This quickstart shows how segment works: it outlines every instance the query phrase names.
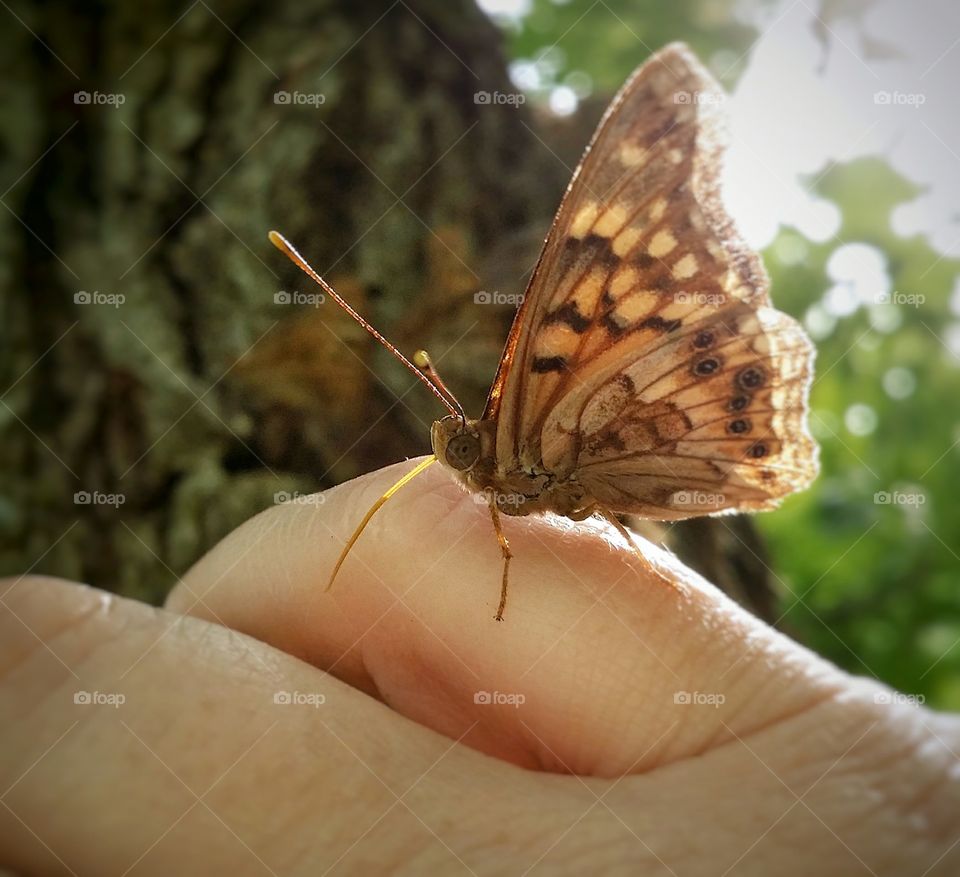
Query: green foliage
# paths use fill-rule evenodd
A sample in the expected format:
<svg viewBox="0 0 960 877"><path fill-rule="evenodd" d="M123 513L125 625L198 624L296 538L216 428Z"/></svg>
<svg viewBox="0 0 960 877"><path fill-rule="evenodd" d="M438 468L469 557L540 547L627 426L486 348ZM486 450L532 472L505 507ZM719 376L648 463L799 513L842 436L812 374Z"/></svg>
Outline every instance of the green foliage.
<svg viewBox="0 0 960 877"><path fill-rule="evenodd" d="M893 232L890 219L894 207L917 196L917 189L878 157L834 166L815 182L815 191L841 209L842 225L835 238L823 244L810 241L786 228L765 254L777 306L801 319L820 301L831 284L826 262L840 245L855 243L871 245L886 258L891 287L900 301L864 304L849 313L820 320L811 425L821 445L822 474L811 489L786 501L781 510L757 519L771 545L783 591L784 626L799 639L851 672L873 675L902 690L924 695L930 705L960 709L960 506L956 496L960 480L960 357L944 343L960 326L949 305L960 265L932 250L925 238L904 239ZM518 60L546 59L547 84L564 84L576 70L588 74L598 93L610 95L651 50L678 38L688 42L706 60L721 52L726 68L748 49L756 33L732 21L729 3L693 0L671 3L649 3L534 0L530 16L505 26L511 53Z"/></svg>
<svg viewBox="0 0 960 877"><path fill-rule="evenodd" d="M900 689L923 694L932 705L960 708L960 641L957 539L960 523L955 486L960 483L960 423L951 403L960 396L960 361L941 341L952 321L948 303L957 272L957 263L939 259L922 238L904 240L891 233L889 219L891 208L915 194L913 188L877 159L838 167L825 177L819 189L844 211L838 240L870 243L888 256L893 290L904 296L924 296L921 304L888 305L855 311L818 342L818 376L812 394L812 423L822 446L822 475L812 489L761 521L792 595L785 602L786 624L811 646L851 671L874 674ZM803 302L818 298L827 282L824 265L836 241L811 252L800 282L772 253L765 254L778 304L800 316ZM876 414L876 428L867 435L856 436L844 425L844 414L855 404L867 404ZM896 368L913 376L917 388L903 398L892 398L883 383ZM883 503L880 493L906 501Z"/></svg>
<svg viewBox="0 0 960 877"><path fill-rule="evenodd" d="M622 0L555 2L551 0L533 0L531 12L522 20L522 26L507 28L510 51L513 58L542 59L557 66L557 82L562 82L571 71L581 71L588 74L599 92L612 94L647 54L668 43L679 40L688 44L703 57L720 47L732 52L728 64L747 50L754 35L752 29L735 21L732 12L735 4L731 1L673 0L669 3Z"/></svg>

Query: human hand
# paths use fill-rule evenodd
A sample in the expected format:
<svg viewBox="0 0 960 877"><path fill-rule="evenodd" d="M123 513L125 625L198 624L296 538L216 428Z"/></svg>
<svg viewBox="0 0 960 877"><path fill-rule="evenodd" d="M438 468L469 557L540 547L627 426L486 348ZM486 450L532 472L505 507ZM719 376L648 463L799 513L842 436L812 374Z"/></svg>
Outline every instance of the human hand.
<svg viewBox="0 0 960 877"><path fill-rule="evenodd" d="M682 593L665 587L607 528L534 518L504 521L515 554L506 619L495 623L501 560L487 512L434 466L382 508L353 550L330 594L323 591L336 555L362 514L410 462L334 488L318 503L278 505L239 528L188 572L162 611L63 581L27 577L0 585L0 864L32 873L122 874L539 873L945 875L960 871L959 721L905 704L876 683L851 678L754 618L674 560L648 548L661 570L682 585Z"/></svg>

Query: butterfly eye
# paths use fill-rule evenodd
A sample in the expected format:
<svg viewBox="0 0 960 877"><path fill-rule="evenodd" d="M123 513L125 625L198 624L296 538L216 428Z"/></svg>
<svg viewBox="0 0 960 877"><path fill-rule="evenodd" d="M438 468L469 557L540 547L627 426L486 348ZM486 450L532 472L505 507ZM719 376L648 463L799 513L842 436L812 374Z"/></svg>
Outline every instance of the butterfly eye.
<svg viewBox="0 0 960 877"><path fill-rule="evenodd" d="M462 433L451 438L446 447L445 456L447 463L456 470L467 470L475 464L480 454L480 443L478 437L468 433Z"/></svg>

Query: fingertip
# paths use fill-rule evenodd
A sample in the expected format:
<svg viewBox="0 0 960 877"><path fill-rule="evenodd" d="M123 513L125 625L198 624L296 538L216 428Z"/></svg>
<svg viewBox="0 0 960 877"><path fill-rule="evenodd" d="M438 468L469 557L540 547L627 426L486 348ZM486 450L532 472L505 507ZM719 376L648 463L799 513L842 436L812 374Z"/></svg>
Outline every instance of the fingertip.
<svg viewBox="0 0 960 877"><path fill-rule="evenodd" d="M240 527L191 569L167 600L167 608L211 618L217 616L249 632L282 640L299 654L329 626L336 626L342 648L371 629L415 622L470 638L478 628L515 637L563 628L598 601L617 592L633 602L642 594L648 616L671 611L671 604L688 597L687 589L666 588L663 581L690 573L665 561L663 553L645 546L655 562L639 563L631 547L603 521L575 523L556 516L500 517L513 551L504 623L494 623L504 562L485 497L464 491L439 465L424 470L375 513L345 558L332 586L327 588L341 551L371 507L396 483L425 461L414 459L363 476L319 494L275 506Z"/></svg>
<svg viewBox="0 0 960 877"><path fill-rule="evenodd" d="M12 666L20 664L28 655L44 648L50 638L75 628L91 616L109 614L118 598L103 590L55 577L39 575L23 576L0 579L0 679Z"/></svg>

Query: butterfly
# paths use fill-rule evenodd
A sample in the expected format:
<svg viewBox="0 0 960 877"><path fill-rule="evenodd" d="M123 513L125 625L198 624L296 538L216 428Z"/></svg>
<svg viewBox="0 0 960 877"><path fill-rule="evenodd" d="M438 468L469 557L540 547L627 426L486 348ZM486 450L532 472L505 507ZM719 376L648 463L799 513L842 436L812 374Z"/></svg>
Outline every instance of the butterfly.
<svg viewBox="0 0 960 877"><path fill-rule="evenodd" d="M721 201L719 175L724 142L724 92L686 46L673 43L650 57L629 79L609 106L564 196L514 320L481 418L469 419L422 350L410 362L332 290L283 236L271 231L269 239L420 378L450 412L431 426L432 456L405 475L369 510L340 555L331 582L368 521L396 491L437 460L469 491L486 497L503 558L500 600L495 619L504 618L511 553L500 517L552 512L579 521L596 514L606 518L637 549L617 513L666 522L700 515L772 509L785 496L807 486L817 473L817 448L805 424L814 348L798 322L772 307L763 263L739 236Z"/></svg>

